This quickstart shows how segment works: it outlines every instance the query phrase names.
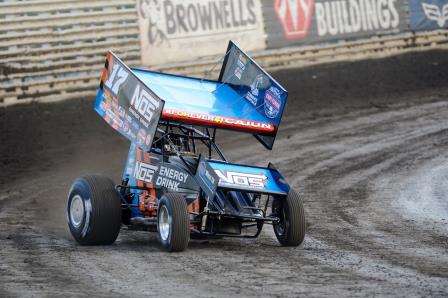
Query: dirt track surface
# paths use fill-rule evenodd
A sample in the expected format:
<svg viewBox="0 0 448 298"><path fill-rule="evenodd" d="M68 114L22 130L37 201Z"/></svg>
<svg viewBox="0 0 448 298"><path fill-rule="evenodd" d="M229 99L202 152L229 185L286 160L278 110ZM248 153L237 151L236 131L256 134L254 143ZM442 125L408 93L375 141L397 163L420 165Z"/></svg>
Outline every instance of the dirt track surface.
<svg viewBox="0 0 448 298"><path fill-rule="evenodd" d="M85 247L76 244L67 230L65 210L67 190L76 176L88 173L106 174L119 182L129 144L102 121L92 110L92 100L75 100L54 104L18 106L0 110L1 139L0 144L0 297L19 296L172 296L227 297L231 295L248 296L282 296L333 297L337 296L384 297L391 296L412 297L431 296L448 297L448 51L430 51L377 60L278 71L273 75L291 91L288 106L273 152L265 151L255 140L230 133L221 133L222 146L233 161L263 165L272 160L292 185L304 195L307 220L307 234L304 244L296 249L279 247L271 228L267 226L258 240L227 239L191 242L186 252L169 254L162 251L155 234L123 230L113 246Z"/></svg>

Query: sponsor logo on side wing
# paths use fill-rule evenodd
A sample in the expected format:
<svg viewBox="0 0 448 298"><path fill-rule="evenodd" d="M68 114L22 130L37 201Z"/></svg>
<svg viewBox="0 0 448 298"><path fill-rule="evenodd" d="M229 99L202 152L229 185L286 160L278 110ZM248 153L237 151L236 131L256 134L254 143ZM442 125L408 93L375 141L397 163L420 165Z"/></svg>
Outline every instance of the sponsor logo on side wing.
<svg viewBox="0 0 448 298"><path fill-rule="evenodd" d="M225 171L223 172L215 168L215 172L219 178L219 183L230 185L236 185L254 188L265 188L268 178L265 174L254 174L244 173L232 171Z"/></svg>
<svg viewBox="0 0 448 298"><path fill-rule="evenodd" d="M265 94L264 101L265 113L267 117L271 118L275 118L278 114L280 110L281 106L281 91L275 87L271 86L266 92Z"/></svg>
<svg viewBox="0 0 448 298"><path fill-rule="evenodd" d="M147 128L148 128L153 116L155 111L160 107L160 101L154 97L145 90L138 84L135 89L131 101L131 107L130 112L140 119L140 122ZM135 111L132 109L134 107ZM141 115L142 117L138 116Z"/></svg>
<svg viewBox="0 0 448 298"><path fill-rule="evenodd" d="M448 20L448 3L439 7L439 5L422 2L422 7L424 12L426 16L429 20L435 21L440 28L443 28Z"/></svg>
<svg viewBox="0 0 448 298"><path fill-rule="evenodd" d="M132 126L134 130L138 130L140 129L140 125L139 124L136 120L132 120Z"/></svg>
<svg viewBox="0 0 448 298"><path fill-rule="evenodd" d="M144 129L143 128L139 130L137 136L137 144L140 145L144 144L146 137L146 133Z"/></svg>
<svg viewBox="0 0 448 298"><path fill-rule="evenodd" d="M123 132L125 132L125 133L129 131L129 123L126 121L123 122L123 128L122 126Z"/></svg>
<svg viewBox="0 0 448 298"><path fill-rule="evenodd" d="M258 101L258 96L260 91L259 89L263 86L264 82L264 75L262 74L258 74L250 86L251 90L247 93L245 97L252 105L256 106Z"/></svg>
<svg viewBox="0 0 448 298"><path fill-rule="evenodd" d="M238 60L235 67L234 74L237 78L241 80L243 73L246 67L247 62L247 58L246 58L241 54L239 54L238 59Z"/></svg>
<svg viewBox="0 0 448 298"><path fill-rule="evenodd" d="M122 106L118 106L118 114L121 118L125 118L126 113L124 108Z"/></svg>

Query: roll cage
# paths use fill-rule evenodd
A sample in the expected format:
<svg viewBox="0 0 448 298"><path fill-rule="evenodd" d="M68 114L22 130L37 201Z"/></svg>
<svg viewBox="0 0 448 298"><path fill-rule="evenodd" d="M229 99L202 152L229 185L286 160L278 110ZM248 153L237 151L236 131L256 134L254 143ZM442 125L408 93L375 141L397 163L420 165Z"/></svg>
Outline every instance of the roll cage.
<svg viewBox="0 0 448 298"><path fill-rule="evenodd" d="M212 159L212 152L215 151L219 156L222 161L227 161L225 156L215 141L217 128L202 127L202 131L196 128L192 125L183 124L160 120L159 124L157 128L155 140L153 142L151 150L156 149L161 150L162 155L173 153L177 154L182 158L182 153L187 153L199 155L199 154L196 142L199 141L208 149L208 159ZM167 148L175 149L167 152ZM194 174L195 170L191 172Z"/></svg>

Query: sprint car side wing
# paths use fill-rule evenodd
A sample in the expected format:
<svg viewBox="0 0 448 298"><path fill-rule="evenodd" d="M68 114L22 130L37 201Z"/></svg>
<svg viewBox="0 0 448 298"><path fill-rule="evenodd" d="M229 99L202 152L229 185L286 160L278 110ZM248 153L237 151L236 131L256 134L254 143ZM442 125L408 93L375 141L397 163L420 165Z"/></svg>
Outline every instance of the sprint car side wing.
<svg viewBox="0 0 448 298"><path fill-rule="evenodd" d="M288 92L271 76L247 54L236 45L233 41L229 41L228 47L226 53L219 77L220 82L228 85L238 94L239 98L248 103L254 111L262 117L262 122L267 123L274 128L268 133L252 133L267 149L272 149L281 120L288 96Z"/></svg>
<svg viewBox="0 0 448 298"><path fill-rule="evenodd" d="M112 127L128 139L146 151L150 150L164 104L164 101L158 96L144 83L112 52L108 52L97 95L94 108L97 113Z"/></svg>

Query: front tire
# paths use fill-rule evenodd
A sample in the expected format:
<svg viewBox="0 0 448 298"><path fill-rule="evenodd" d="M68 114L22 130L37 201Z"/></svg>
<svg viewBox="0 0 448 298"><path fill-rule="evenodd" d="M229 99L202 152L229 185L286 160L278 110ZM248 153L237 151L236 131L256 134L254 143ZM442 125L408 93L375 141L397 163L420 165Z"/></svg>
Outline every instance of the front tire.
<svg viewBox="0 0 448 298"><path fill-rule="evenodd" d="M290 190L285 198L275 197L272 206L272 213L280 218L279 222L273 224L275 235L282 246L298 246L303 242L305 235L305 216L302 199L292 188Z"/></svg>
<svg viewBox="0 0 448 298"><path fill-rule="evenodd" d="M107 177L96 175L87 175L76 179L69 192L67 209L68 225L71 233L75 240L82 245L105 245L112 244L116 239L119 233L121 226L121 198L112 181Z"/></svg>
<svg viewBox="0 0 448 298"><path fill-rule="evenodd" d="M160 200L158 208L158 216L157 225L160 242L165 249L170 252L184 251L187 248L190 237L189 218L186 201L181 194L167 193Z"/></svg>

